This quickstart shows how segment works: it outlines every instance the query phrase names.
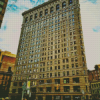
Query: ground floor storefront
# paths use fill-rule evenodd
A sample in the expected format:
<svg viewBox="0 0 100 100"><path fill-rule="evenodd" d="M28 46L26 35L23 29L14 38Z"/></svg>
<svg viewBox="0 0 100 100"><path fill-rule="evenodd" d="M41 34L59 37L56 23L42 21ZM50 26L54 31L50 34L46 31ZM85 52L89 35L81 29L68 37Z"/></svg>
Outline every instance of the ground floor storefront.
<svg viewBox="0 0 100 100"><path fill-rule="evenodd" d="M88 95L84 95L84 96L81 94L78 95L74 94L75 95L71 94L73 95L69 94L71 95L63 94L65 95L61 94L33 94L33 92L29 98L29 95L25 94L24 97L25 98L28 100L90 100L90 96ZM22 97L21 94L9 94L9 96L11 99L12 100L21 100Z"/></svg>

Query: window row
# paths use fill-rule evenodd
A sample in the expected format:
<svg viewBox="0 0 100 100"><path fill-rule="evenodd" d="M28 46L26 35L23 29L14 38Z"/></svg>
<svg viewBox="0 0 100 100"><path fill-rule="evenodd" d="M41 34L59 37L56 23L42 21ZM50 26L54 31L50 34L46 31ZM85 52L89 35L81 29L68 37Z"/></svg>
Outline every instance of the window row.
<svg viewBox="0 0 100 100"><path fill-rule="evenodd" d="M60 10L60 5L58 3L56 6L56 11ZM66 3L65 0L62 4L62 8L65 8L66 7ZM54 12L54 8L53 5L50 9L50 13L53 13ZM39 17L42 17L43 15L43 11L40 11L39 13ZM49 11L48 13L48 9L45 9L45 10L44 14L47 15L48 15ZM35 13L34 18L35 20L38 16L38 13ZM25 18L25 23L29 22L28 21L28 17ZM32 21L33 15L31 15L29 20ZM69 0L69 4L72 4L72 0Z"/></svg>

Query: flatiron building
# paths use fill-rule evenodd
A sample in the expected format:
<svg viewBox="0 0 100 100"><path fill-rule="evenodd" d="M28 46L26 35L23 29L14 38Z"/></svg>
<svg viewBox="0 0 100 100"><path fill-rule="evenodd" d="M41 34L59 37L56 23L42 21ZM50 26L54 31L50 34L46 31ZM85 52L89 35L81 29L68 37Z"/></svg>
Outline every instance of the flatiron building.
<svg viewBox="0 0 100 100"><path fill-rule="evenodd" d="M25 81L31 81L31 95L30 99L33 100L79 100L86 99L86 100L90 99L90 95L88 78L86 60L85 56L84 45L82 27L81 20L80 7L79 0L48 0L48 1L29 10L22 13L23 19L18 49L16 61L14 74L13 75L12 83L9 91L9 95L12 99L13 100L20 100L22 91L22 83ZM24 97L28 98L28 94L24 94Z"/></svg>

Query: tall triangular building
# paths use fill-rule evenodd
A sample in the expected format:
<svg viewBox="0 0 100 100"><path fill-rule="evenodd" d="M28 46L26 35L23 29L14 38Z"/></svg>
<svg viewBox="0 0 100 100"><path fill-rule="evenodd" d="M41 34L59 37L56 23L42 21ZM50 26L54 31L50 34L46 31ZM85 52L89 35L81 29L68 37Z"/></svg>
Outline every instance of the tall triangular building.
<svg viewBox="0 0 100 100"><path fill-rule="evenodd" d="M90 99L89 86L86 61L84 48L83 35L81 21L80 7L79 0L50 0L29 10L22 13L23 17L23 21L19 43L16 61L15 70L14 74L13 75L12 83L10 88L9 95L12 99L13 100L21 100L22 96L22 83L26 82L27 80L30 84L31 96L29 92L29 97L25 92L23 97L30 98L30 99L31 100L80 100L84 99L86 100Z"/></svg>

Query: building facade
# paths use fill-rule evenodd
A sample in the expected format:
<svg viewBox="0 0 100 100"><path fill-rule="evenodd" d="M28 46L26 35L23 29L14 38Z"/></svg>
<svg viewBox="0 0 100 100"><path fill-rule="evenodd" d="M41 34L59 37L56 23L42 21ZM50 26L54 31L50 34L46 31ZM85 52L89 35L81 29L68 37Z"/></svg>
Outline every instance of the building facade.
<svg viewBox="0 0 100 100"><path fill-rule="evenodd" d="M88 70L88 78L90 79L88 79L90 83L91 96L92 100L95 100L93 99L98 100L100 99L100 63L99 65L95 65L94 69L95 68L94 70Z"/></svg>
<svg viewBox="0 0 100 100"><path fill-rule="evenodd" d="M10 85L12 77L12 76L14 69L15 63L16 55L12 54L11 52L5 51L0 50L0 98L4 97L2 98L4 98L8 96Z"/></svg>
<svg viewBox="0 0 100 100"><path fill-rule="evenodd" d="M95 65L94 69L95 68L94 70L88 70L88 75L89 77L88 78L89 82L96 81L100 80L100 63L99 65Z"/></svg>
<svg viewBox="0 0 100 100"><path fill-rule="evenodd" d="M100 100L100 80L97 81L95 80L91 82L91 94L92 100Z"/></svg>
<svg viewBox="0 0 100 100"><path fill-rule="evenodd" d="M0 29L1 27L2 21L4 16L7 4L8 0L0 0Z"/></svg>
<svg viewBox="0 0 100 100"><path fill-rule="evenodd" d="M21 99L22 87L22 83L27 80L32 82L31 83L31 100L67 100L79 100L86 99L86 100L90 99L89 86L87 70L84 46L82 29L81 20L80 7L79 0L50 0L46 2L23 13L23 22L21 32L18 49L16 60L15 70L14 73L11 86L10 88L9 95L12 99L12 100L16 100Z"/></svg>

